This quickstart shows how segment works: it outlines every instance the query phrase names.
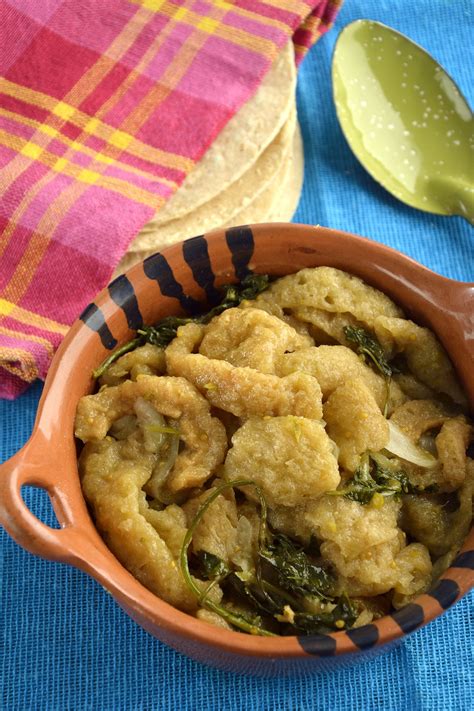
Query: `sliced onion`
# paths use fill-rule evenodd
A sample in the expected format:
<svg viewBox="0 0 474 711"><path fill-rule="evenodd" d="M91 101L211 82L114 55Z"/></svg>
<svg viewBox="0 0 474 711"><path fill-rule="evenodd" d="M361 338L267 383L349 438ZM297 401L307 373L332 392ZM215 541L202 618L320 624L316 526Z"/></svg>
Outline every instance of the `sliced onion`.
<svg viewBox="0 0 474 711"><path fill-rule="evenodd" d="M166 480L174 465L179 452L179 436L168 436L167 445L160 451L160 458L153 470L151 477L145 487L146 491L155 498L162 500L161 488Z"/></svg>
<svg viewBox="0 0 474 711"><path fill-rule="evenodd" d="M438 460L429 452L414 444L404 432L396 425L388 420L389 430L389 441L385 449L396 456L423 468L432 468L438 465Z"/></svg>
<svg viewBox="0 0 474 711"><path fill-rule="evenodd" d="M147 431L155 433L179 435L179 430L175 428L168 426L164 426L156 424L148 424L144 426Z"/></svg>
<svg viewBox="0 0 474 711"><path fill-rule="evenodd" d="M178 429L174 426L175 422L168 423L162 414L155 409L152 404L143 398L138 398L134 404L134 408L138 421L143 433L145 451L158 455L158 460L153 469L152 474L145 486L145 490L150 496L160 499L160 490L173 467L179 452L180 437Z"/></svg>
<svg viewBox="0 0 474 711"><path fill-rule="evenodd" d="M419 442L421 447L435 456L437 455L436 441L436 435L431 432L426 432L421 435Z"/></svg>
<svg viewBox="0 0 474 711"><path fill-rule="evenodd" d="M125 415L112 423L108 433L118 441L124 440L134 432L137 427L137 418L133 415Z"/></svg>
<svg viewBox="0 0 474 711"><path fill-rule="evenodd" d="M147 452L154 453L158 453L166 442L168 436L163 431L167 424L165 418L159 413L156 410L150 402L140 397L134 402L134 408L138 421L138 423L143 432L144 442L144 447Z"/></svg>

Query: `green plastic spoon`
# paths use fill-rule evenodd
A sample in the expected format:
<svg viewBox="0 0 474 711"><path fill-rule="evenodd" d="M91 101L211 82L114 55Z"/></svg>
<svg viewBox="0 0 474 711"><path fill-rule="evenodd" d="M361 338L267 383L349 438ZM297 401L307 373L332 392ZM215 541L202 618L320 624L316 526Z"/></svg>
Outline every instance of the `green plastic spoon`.
<svg viewBox="0 0 474 711"><path fill-rule="evenodd" d="M339 120L346 139L360 162L375 179L398 199L418 209L444 215L461 215L474 224L474 124L472 111L453 80L427 52L400 33L378 22L359 19L347 26L340 34L335 47L332 68L334 99Z"/></svg>

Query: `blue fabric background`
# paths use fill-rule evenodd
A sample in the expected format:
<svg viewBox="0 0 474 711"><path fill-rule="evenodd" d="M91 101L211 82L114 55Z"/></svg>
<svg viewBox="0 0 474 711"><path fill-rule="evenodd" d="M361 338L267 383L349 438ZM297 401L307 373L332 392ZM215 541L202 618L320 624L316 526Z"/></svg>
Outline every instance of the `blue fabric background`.
<svg viewBox="0 0 474 711"><path fill-rule="evenodd" d="M187 659L162 645L135 625L94 581L72 568L43 561L22 551L2 532L1 633L3 637L2 708L11 711L82 711L108 711L164 709L190 710L209 709L355 711L398 711L473 710L473 653L474 595L468 596L434 623L410 636L398 649L351 669L300 679L266 680L213 671ZM455 78L472 105L474 92L472 77L473 0L347 0L334 29L313 48L299 72L298 106L305 142L306 166L304 193L294 221L315 223L356 232L397 248L444 275L461 280L474 280L474 230L459 218L441 218L418 212L397 202L368 176L350 153L338 126L331 98L330 63L335 38L344 25L360 17L378 19L409 35L432 53ZM16 402L0 402L0 462L12 455L29 436L41 388L38 383ZM47 521L50 514L46 495L31 489L26 498L35 512Z"/></svg>

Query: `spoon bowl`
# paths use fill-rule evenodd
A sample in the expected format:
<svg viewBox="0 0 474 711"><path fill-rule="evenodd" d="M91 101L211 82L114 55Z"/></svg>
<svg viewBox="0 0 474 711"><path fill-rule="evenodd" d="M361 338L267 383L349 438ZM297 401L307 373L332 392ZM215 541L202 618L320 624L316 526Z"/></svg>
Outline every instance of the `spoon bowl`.
<svg viewBox="0 0 474 711"><path fill-rule="evenodd" d="M397 198L415 208L442 215L461 215L474 223L474 124L472 111L453 80L427 52L404 35L378 22L367 20L358 20L345 27L337 40L332 63L333 92L338 118L344 134L353 152L372 177Z"/></svg>

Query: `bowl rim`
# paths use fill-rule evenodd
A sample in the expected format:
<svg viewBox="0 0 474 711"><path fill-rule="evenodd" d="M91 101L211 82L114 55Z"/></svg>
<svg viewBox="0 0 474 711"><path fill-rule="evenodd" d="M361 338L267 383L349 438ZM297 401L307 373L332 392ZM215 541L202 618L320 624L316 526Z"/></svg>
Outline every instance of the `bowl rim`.
<svg viewBox="0 0 474 711"><path fill-rule="evenodd" d="M77 479L60 485L53 477L37 478L37 484L49 491L56 513L63 527L57 536L45 532L46 527L30 514L36 539L28 546L18 531L19 521L11 521L11 512L0 507L0 520L8 531L25 547L40 555L67 562L89 573L108 589L123 608L140 624L156 635L159 629L220 650L251 657L279 658L349 654L387 643L408 634L438 616L474 586L474 528L470 533L452 566L446 570L431 591L420 596L399 611L359 628L318 635L265 638L215 627L173 607L147 589L126 570L100 537L88 512L80 485L76 460L76 470L69 476ZM267 235L279 233L279 242L287 242L296 249L301 240L308 259L320 259L322 241L328 249L328 240L340 240L340 258L344 259L344 249L350 245L372 260L372 265L380 267L380 275L388 276L387 267L394 264L401 269L395 276L402 277L398 287L420 298L420 283L425 283L425 303L437 308L444 308L448 294L458 309L458 326L462 327L470 303L474 302L474 285L452 280L437 274L399 251L363 237L323 227L281 223L271 223L214 231L167 248L158 254L171 264L182 258L184 246L196 240L204 240L211 250L224 240L232 230L247 230L257 242ZM13 468L20 476L35 449L38 440L51 442L52 427L47 425L52 411L50 403L78 367L79 342L93 339L100 346L96 331L87 322L90 305L68 332L55 357L47 377L31 439L10 462L17 460ZM129 338L130 324L125 323L120 305L111 297L110 287L117 283L131 284L137 295L144 287L144 263L140 263L115 280L97 295L92 305L104 314L105 323L114 316L121 315L123 342ZM74 506L78 509L83 524L76 526ZM232 262L238 278L238 260L232 252ZM471 382L471 403L474 407L474 378ZM308 246L308 239L314 245L313 254ZM75 413L77 401L68 410ZM246 268L254 267L250 258ZM344 270L356 273L347 265ZM89 524L84 527L84 514ZM73 437L72 426L67 435ZM84 551L84 543L89 545L88 551ZM151 263L155 257L150 257L146 262Z"/></svg>

